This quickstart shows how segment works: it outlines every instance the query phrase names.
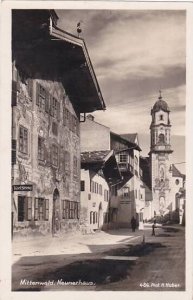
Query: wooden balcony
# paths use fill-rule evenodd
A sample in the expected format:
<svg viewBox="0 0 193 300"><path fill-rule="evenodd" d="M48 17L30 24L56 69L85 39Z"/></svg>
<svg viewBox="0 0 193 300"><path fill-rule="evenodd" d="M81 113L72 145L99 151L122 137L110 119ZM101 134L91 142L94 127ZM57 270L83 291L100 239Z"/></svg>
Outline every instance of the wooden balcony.
<svg viewBox="0 0 193 300"><path fill-rule="evenodd" d="M134 169L132 165L128 163L118 163L119 169L121 173L132 173L130 174L134 175Z"/></svg>

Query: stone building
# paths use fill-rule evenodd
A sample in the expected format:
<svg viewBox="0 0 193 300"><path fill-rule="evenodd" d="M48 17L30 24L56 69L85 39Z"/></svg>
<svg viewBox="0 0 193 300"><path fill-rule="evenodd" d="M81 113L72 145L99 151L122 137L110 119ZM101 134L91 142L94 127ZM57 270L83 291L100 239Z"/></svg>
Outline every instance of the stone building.
<svg viewBox="0 0 193 300"><path fill-rule="evenodd" d="M112 150L108 150L104 151L93 151L85 152L81 153L81 210L80 215L81 229L85 232L91 232L100 229L107 229L109 221L109 208L110 204L111 194L112 187L116 185L121 179L121 175L119 171L114 153Z"/></svg>
<svg viewBox="0 0 193 300"><path fill-rule="evenodd" d="M57 23L58 18L54 10L13 10L12 15L12 121L12 226L13 233L27 235L31 233L44 233L51 232L56 235L61 231L67 231L79 228L80 196L80 114L106 109L84 40L68 33L58 28Z"/></svg>
<svg viewBox="0 0 193 300"><path fill-rule="evenodd" d="M173 151L171 147L171 134L170 111L167 103L163 100L160 91L160 95L158 99L155 103L151 111L152 120L150 128L151 140L150 154L151 175L151 179L152 195L153 199L152 204L152 217L156 216L157 217L165 220L170 219L175 219L175 213L177 206L176 194L178 193L179 189L183 187L183 176L171 162L172 162L171 156Z"/></svg>
<svg viewBox="0 0 193 300"><path fill-rule="evenodd" d="M109 218L109 227L113 228L124 227L130 227L130 223L132 216L135 216L138 222L142 227L143 219L143 214L145 203L145 190L142 181L142 171L139 165L139 154L141 150L139 146L137 134L133 134L121 135L111 132L109 128L95 121L93 115L88 115L85 123L81 123L81 151L99 151L112 150L114 151L119 170L121 174L122 178L119 183L111 186L110 191Z"/></svg>
<svg viewBox="0 0 193 300"><path fill-rule="evenodd" d="M115 152L116 157L119 169L121 173L122 177L122 181L117 187L117 192L111 201L111 206L112 216L111 223L116 222L118 227L130 227L131 223L131 219L134 215L140 228L143 228L143 216L145 204L145 191L142 180L142 171L139 164L140 162L140 150L137 134L127 134L119 135L111 132L111 147Z"/></svg>

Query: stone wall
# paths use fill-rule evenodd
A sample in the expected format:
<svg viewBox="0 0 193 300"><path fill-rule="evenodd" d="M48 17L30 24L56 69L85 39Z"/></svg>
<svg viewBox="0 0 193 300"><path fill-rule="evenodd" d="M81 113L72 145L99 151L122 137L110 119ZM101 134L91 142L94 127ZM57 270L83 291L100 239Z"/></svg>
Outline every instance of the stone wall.
<svg viewBox="0 0 193 300"><path fill-rule="evenodd" d="M28 77L22 80L22 72L17 70L14 65L13 81L17 82L16 103L13 107L12 128L12 138L16 144L16 152L14 161L12 165L12 185L32 185L32 191L25 192L23 191L14 191L12 199L13 221L13 226L14 232L40 232L44 234L52 231L53 227L54 192L57 191L57 201L54 203L58 210L59 227L60 231L77 230L79 227L78 212L75 213L76 217L72 219L64 218L64 214L62 209L64 200L77 202L77 208L78 210L80 199L80 146L79 115L75 110L61 82L40 79L39 73L33 79ZM18 197L25 197L30 198L30 204L31 208L27 208L30 212L29 221L26 215L23 221L18 220L19 209L18 204ZM35 214L38 209L35 205L36 198L47 199L47 220L35 220ZM20 151L21 127L27 130L27 153ZM40 93L40 86L45 92L50 105L46 107L45 100L38 104L37 98ZM42 156L38 147L39 140L43 141Z"/></svg>

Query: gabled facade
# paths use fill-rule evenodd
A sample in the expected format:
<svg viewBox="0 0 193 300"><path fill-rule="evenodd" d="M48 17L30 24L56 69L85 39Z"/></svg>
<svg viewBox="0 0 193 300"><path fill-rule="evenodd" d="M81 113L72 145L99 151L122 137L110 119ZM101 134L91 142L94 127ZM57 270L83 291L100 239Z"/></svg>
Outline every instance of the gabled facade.
<svg viewBox="0 0 193 300"><path fill-rule="evenodd" d="M109 208L111 196L111 190L114 185L121 180L121 178L113 151L108 150L106 151L99 151L85 152L81 153L81 207L80 216L81 230L86 233L101 229L107 229L109 221Z"/></svg>
<svg viewBox="0 0 193 300"><path fill-rule="evenodd" d="M131 223L131 219L134 215L140 228L144 227L143 226L143 217L145 202L145 192L142 180L141 179L142 171L139 164L140 160L139 159L140 152L141 150L138 144L138 138L136 134L119 135L111 132L111 148L115 151L118 164L120 171L122 175L122 181L117 188L117 194L113 198L111 202L111 208L113 215L112 223L116 219L117 227L130 227ZM130 136L134 137L131 143Z"/></svg>
<svg viewBox="0 0 193 300"><path fill-rule="evenodd" d="M86 118L86 122L81 124L81 150L84 151L107 150L112 150L114 151L119 170L122 177L119 183L112 185L110 191L109 218L109 228L130 227L130 223L132 216L136 217L138 223L142 228L145 202L145 190L141 179L142 171L139 165L140 161L139 156L141 150L138 143L138 137L136 133L132 134L121 135L111 132L109 128L95 121L91 115Z"/></svg>
<svg viewBox="0 0 193 300"><path fill-rule="evenodd" d="M45 234L51 231L54 235L64 231L79 229L80 201L80 126L79 121L80 113L106 109L84 41L63 31L57 27L57 16L54 11L44 10L13 10L12 17L13 22L12 33L12 63L13 67L12 84L12 182L13 189L12 200L12 215L13 233L25 235L32 234Z"/></svg>

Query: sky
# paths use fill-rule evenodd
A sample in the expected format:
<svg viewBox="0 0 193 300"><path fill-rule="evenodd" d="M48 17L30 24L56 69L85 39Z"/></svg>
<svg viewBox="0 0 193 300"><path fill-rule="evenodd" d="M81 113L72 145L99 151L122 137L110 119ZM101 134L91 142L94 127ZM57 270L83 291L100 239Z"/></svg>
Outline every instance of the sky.
<svg viewBox="0 0 193 300"><path fill-rule="evenodd" d="M99 111L94 113L95 120L111 128L111 130L117 133L130 133L137 132L142 142L143 155L147 155L149 148L149 126L151 122L150 110L158 98L160 88L162 91L162 97L168 104L171 111L170 118L171 119L173 140L175 147L180 140L184 145L177 149L175 161L184 160L185 111L186 83L186 15L184 10L66 10L56 10L59 17L58 26L68 32L77 35L76 26L80 21L82 30L81 37L85 40L88 50L107 108L105 112Z"/></svg>

